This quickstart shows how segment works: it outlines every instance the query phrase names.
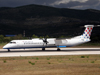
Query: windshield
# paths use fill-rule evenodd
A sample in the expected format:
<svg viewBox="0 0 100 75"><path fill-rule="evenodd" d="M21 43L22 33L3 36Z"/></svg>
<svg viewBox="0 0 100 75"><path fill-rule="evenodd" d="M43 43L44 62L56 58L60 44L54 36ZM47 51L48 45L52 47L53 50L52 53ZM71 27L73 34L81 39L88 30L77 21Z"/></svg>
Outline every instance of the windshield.
<svg viewBox="0 0 100 75"><path fill-rule="evenodd" d="M10 42L10 44L16 44L16 42Z"/></svg>

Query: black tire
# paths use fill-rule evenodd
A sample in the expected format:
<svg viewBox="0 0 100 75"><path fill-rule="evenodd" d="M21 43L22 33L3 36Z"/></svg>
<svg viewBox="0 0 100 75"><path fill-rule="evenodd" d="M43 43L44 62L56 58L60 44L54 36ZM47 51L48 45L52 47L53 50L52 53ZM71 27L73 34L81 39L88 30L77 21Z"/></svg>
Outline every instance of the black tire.
<svg viewBox="0 0 100 75"><path fill-rule="evenodd" d="M59 47L57 50L57 51L61 51Z"/></svg>
<svg viewBox="0 0 100 75"><path fill-rule="evenodd" d="M42 51L45 51L45 48L42 48Z"/></svg>
<svg viewBox="0 0 100 75"><path fill-rule="evenodd" d="M10 49L8 49L8 52L10 52Z"/></svg>

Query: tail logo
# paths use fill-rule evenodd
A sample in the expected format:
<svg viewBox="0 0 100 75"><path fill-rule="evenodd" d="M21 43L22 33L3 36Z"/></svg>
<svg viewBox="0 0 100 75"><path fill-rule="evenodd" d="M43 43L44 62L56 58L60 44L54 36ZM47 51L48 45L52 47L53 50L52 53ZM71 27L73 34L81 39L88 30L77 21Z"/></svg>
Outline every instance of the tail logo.
<svg viewBox="0 0 100 75"><path fill-rule="evenodd" d="M86 36L90 36L92 31L92 28L86 28L85 32Z"/></svg>
<svg viewBox="0 0 100 75"><path fill-rule="evenodd" d="M86 26L86 28L83 34L80 38L82 38L86 39L90 38L93 27L94 26Z"/></svg>

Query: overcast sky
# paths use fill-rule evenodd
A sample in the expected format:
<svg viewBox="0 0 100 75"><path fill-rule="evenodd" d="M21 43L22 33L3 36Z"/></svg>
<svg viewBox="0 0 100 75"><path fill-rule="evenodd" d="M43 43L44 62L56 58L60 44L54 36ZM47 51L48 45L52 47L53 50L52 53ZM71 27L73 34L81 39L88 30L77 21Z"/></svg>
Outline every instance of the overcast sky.
<svg viewBox="0 0 100 75"><path fill-rule="evenodd" d="M0 0L0 7L14 7L26 5L33 4L43 5L56 7L61 8L66 8L79 9L96 9L100 10L100 0Z"/></svg>

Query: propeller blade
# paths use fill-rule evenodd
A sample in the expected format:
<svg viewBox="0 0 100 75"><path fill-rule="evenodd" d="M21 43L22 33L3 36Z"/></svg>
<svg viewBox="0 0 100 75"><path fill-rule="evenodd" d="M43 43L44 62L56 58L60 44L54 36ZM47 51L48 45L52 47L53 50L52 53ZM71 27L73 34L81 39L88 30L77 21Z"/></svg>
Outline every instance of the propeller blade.
<svg viewBox="0 0 100 75"><path fill-rule="evenodd" d="M44 37L43 42L47 45L48 42L46 37L45 39Z"/></svg>

